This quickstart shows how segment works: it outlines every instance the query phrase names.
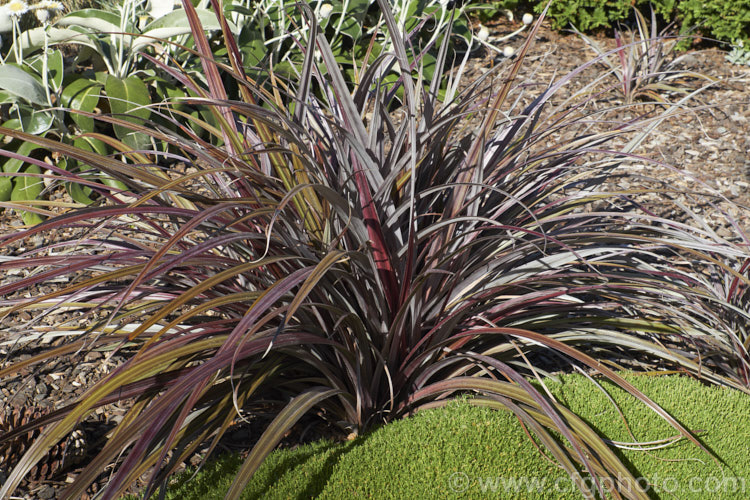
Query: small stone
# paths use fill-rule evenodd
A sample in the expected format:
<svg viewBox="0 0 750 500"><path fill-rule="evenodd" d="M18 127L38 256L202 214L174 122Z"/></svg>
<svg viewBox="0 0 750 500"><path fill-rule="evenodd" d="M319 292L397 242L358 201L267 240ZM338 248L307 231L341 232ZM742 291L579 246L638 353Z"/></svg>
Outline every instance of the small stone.
<svg viewBox="0 0 750 500"><path fill-rule="evenodd" d="M35 389L36 394L42 396L42 397L46 396L48 392L48 388L47 385L42 382L40 382L36 384Z"/></svg>
<svg viewBox="0 0 750 500"><path fill-rule="evenodd" d="M94 361L100 359L104 356L101 352L96 351L92 351L88 353L87 353L84 359L87 363L88 362Z"/></svg>
<svg viewBox="0 0 750 500"><path fill-rule="evenodd" d="M24 392L17 392L12 396L11 401L16 405L20 407L25 406L28 400L28 395Z"/></svg>
<svg viewBox="0 0 750 500"><path fill-rule="evenodd" d="M55 497L56 493L54 487L47 485L43 485L36 493L37 498L43 500L47 500Z"/></svg>
<svg viewBox="0 0 750 500"><path fill-rule="evenodd" d="M692 67L701 64L696 57L691 54L687 53L681 60L682 64L685 67Z"/></svg>

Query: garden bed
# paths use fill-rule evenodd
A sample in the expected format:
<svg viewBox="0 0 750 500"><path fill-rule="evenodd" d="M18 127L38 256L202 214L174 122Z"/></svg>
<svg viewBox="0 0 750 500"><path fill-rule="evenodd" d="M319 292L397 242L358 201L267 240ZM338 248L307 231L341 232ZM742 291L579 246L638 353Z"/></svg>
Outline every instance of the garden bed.
<svg viewBox="0 0 750 500"><path fill-rule="evenodd" d="M656 128L636 152L662 163L658 165L644 163L639 166L645 176L683 191L714 191L713 205L705 203L704 197L698 206L688 196L683 200L710 225L719 237L728 237L734 232L727 221L714 215L723 210L746 231L750 230L747 208L750 203L750 68L730 66L724 59L725 53L716 48L692 51L683 63L685 67L716 79L716 83L698 95L685 111L668 118ZM112 357L96 352L80 352L59 357L53 362L4 380L0 389L0 412L10 415L31 407L44 411L56 409L77 396L125 359L125 352ZM594 56L578 36L553 32L545 25L541 30L536 44L524 65L518 81L528 82L532 97L557 76L566 74ZM53 498L99 445L99 439L121 419L124 411L121 403L101 408L83 423L83 451L52 475L24 485L26 498ZM29 331L18 331L19 319L30 320L29 312L21 312L1 319L0 328L0 368L34 354L39 347L38 341L26 341ZM489 50L483 50L470 60L465 78L467 82L482 75L490 65L507 64L506 59ZM40 333L50 324L69 319L71 328L84 327L91 318L78 318L75 311L48 317L38 325ZM625 121L630 117L653 112L652 105L637 104L607 116L615 123ZM21 221L7 210L0 215L0 235L19 231ZM230 436L234 445L250 447L258 434L245 429ZM602 67L595 64L588 67L572 84L582 86L602 73ZM500 37L514 30L517 26L504 20L490 25L492 36ZM321 431L305 433L303 425L293 433L287 444L319 438ZM573 88L558 93L554 102L561 103L577 89ZM48 293L60 285L53 282L40 286L39 293ZM610 93L601 107L616 105L616 93ZM24 277L22 273L3 276L3 282ZM23 247L40 243L35 238L17 245ZM62 345L66 339L58 338L47 345ZM631 179L616 187L629 190ZM517 49L522 42L520 38L509 42ZM599 42L612 45L613 41L600 36ZM0 484L5 472L0 464ZM6 251L5 258L14 256Z"/></svg>

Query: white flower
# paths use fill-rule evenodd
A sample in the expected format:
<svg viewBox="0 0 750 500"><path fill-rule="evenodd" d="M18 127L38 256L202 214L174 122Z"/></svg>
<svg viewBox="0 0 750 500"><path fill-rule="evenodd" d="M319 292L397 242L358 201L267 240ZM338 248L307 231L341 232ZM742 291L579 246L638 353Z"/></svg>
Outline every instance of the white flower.
<svg viewBox="0 0 750 500"><path fill-rule="evenodd" d="M143 31L148 24L150 19L150 15L139 15L138 18L138 22L137 26L140 31Z"/></svg>
<svg viewBox="0 0 750 500"><path fill-rule="evenodd" d="M150 16L155 19L158 19L168 14L173 11L174 7L174 0L149 0L147 8Z"/></svg>
<svg viewBox="0 0 750 500"><path fill-rule="evenodd" d="M64 6L61 2L52 0L44 0L30 7L33 9L37 18L41 23L45 23L49 21L50 17L60 11L64 10Z"/></svg>
<svg viewBox="0 0 750 500"><path fill-rule="evenodd" d="M30 7L36 9L42 9L54 12L59 12L64 10L64 5L60 1L50 0L43 0Z"/></svg>
<svg viewBox="0 0 750 500"><path fill-rule="evenodd" d="M4 6L9 10L9 15L13 18L17 19L24 15L29 9L28 4L23 0L12 0Z"/></svg>
<svg viewBox="0 0 750 500"><path fill-rule="evenodd" d="M319 15L320 19L327 19L331 14L333 10L333 6L328 3L326 3L320 6Z"/></svg>
<svg viewBox="0 0 750 500"><path fill-rule="evenodd" d="M503 54L506 58L510 58L511 57L515 54L515 50L513 47L509 46L505 46L503 49Z"/></svg>
<svg viewBox="0 0 750 500"><path fill-rule="evenodd" d="M530 25L533 21L534 19L532 14L528 13L525 13L522 18L522 23L523 21L524 25Z"/></svg>
<svg viewBox="0 0 750 500"><path fill-rule="evenodd" d="M480 28L477 34L477 37L480 41L485 42L488 40L489 36L489 32L488 28L483 25L480 24Z"/></svg>

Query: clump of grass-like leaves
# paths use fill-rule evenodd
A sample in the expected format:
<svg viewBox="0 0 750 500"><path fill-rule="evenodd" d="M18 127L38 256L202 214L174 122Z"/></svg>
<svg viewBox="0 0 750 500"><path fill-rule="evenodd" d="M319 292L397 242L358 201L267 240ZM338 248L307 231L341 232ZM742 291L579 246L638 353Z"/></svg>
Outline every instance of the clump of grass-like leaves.
<svg viewBox="0 0 750 500"><path fill-rule="evenodd" d="M66 213L1 242L5 249L27 236L65 230L69 239L22 251L0 266L35 268L28 277L0 286L8 315L24 309L39 316L74 307L91 323L87 333L0 371L0 378L56 356L82 349L129 350L135 354L70 405L33 424L46 429L11 472L0 494L7 497L39 458L96 408L114 401L132 401L128 413L109 436L102 450L65 491L66 498L78 498L111 462L117 466L101 498L114 498L150 470L147 495L206 441L213 449L238 416L273 411L277 415L254 446L227 495L235 499L261 462L302 415L315 412L347 435L444 403L460 393L477 393L476 404L511 410L571 475L580 470L609 481L576 481L586 495L644 496L626 486L635 479L583 420L532 386L524 376L573 362L600 372L655 410L681 433L701 445L683 426L607 366L630 351L739 388L747 386L748 251L740 244L720 239L708 229L667 220L637 204L638 191L606 193L603 184L614 170L632 157L629 149L608 153L605 143L629 130L646 132L650 124L634 122L603 134L588 131L584 104L553 108L549 98L579 70L550 85L523 109L513 105L525 87L514 82L539 24L495 90L480 81L442 106L437 78L422 92L418 64L409 65L408 46L382 1L394 53L381 55L366 71L352 95L327 44L312 22L304 66L294 83L273 78L270 92L246 78L234 38L223 23L229 66L216 64L190 2L184 2L204 68L205 86L170 66L161 67L197 96L189 104L210 110L219 126L214 127L167 104L152 110L176 121L193 120L179 135L113 117L101 118L172 145L169 159L189 166L184 174L162 168L145 152L130 152L118 160L6 129L1 133L37 143L109 174L129 186L124 192L88 181L107 203ZM403 117L397 122L388 111L397 89L379 85L379 77L395 66L403 75ZM53 278L70 276L85 273L51 295L23 298L22 292ZM242 100L227 101L224 81L237 83ZM190 132L200 124L213 137L206 141ZM65 333L63 325L36 336ZM20 428L0 437L4 441L28 429ZM24 327L18 342L34 336ZM437 68L445 67L445 44ZM326 73L315 65L319 54Z"/></svg>
<svg viewBox="0 0 750 500"><path fill-rule="evenodd" d="M586 35L574 30L597 55L597 59L618 81L617 89L621 91L626 104L644 101L666 103L671 95L688 95L693 90L695 81L714 81L711 77L698 72L680 68L681 62L686 59L687 55L676 56L678 43L686 38L678 38L670 34L671 24L658 33L656 15L652 8L650 24L638 9L634 7L636 30L617 27L614 32L615 36L616 48L608 51Z"/></svg>

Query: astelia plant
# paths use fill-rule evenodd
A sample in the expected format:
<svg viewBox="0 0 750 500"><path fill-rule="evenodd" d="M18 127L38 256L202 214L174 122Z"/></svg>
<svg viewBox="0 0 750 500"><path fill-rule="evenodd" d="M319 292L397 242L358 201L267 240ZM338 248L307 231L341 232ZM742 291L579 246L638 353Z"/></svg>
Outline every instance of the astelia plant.
<svg viewBox="0 0 750 500"><path fill-rule="evenodd" d="M585 103L556 108L549 100L584 67L554 82L520 109L521 93L531 88L515 81L540 25L538 20L496 89L481 80L441 104L438 79L422 90L419 68L385 0L380 5L394 49L365 68L360 85L352 93L312 12L304 8L310 24L302 69L297 79L284 81L270 73L271 90L246 77L237 42L214 1L230 64L217 64L191 2L184 2L206 83L156 59L152 61L196 95L190 102L213 114L217 127L174 109L170 103L152 107L151 113L204 125L215 140L201 138L188 126L170 130L105 116L97 118L168 143L180 154L162 155L164 163L137 165L11 129L0 132L52 149L124 182L129 201L106 185L94 186L109 203L70 212L0 241L7 251L34 234L57 234L50 243L16 250L0 269L31 268L29 276L0 285L4 315L19 322L9 341L21 344L47 336L70 335L67 342L0 369L0 379L65 353L89 349L128 354L127 360L74 401L42 419L0 436L2 442L41 425L45 429L9 474L0 495L7 498L37 461L98 407L118 401L129 408L100 451L65 490L64 498L79 498L104 470L113 472L100 498L115 499L146 472L145 497L206 443L211 453L233 423L258 413L275 415L255 441L226 497L237 498L259 465L303 414L316 415L346 436L471 393L473 403L513 412L537 440L568 471L586 496L647 497L614 452L586 423L526 379L574 363L607 377L649 406L697 446L701 443L670 415L611 369L612 364L633 353L742 390L747 366L747 301L749 253L743 244L719 238L707 228L668 220L638 201L644 190L608 192L603 182L633 156L632 150L658 119L592 134ZM399 120L388 112L396 93L378 80L394 66L417 79L402 78L404 103ZM61 309L78 311L87 331L74 337L66 325L39 327L38 320ZM37 284L75 274L78 278L46 295L33 293ZM607 152L606 143L630 131L636 134L624 149ZM227 100L227 81L237 86L241 99ZM447 35L437 58L439 69L446 65ZM167 161L183 162L188 168L166 170ZM35 316L25 323L16 313L22 310Z"/></svg>
<svg viewBox="0 0 750 500"><path fill-rule="evenodd" d="M616 48L612 51L602 47L592 39L573 28L586 43L596 53L601 64L608 68L610 74L615 77L626 104L631 104L640 100L648 100L654 102L665 102L675 96L686 96L694 89L696 81L710 82L715 80L707 75L681 67L681 63L687 58L687 53L676 57L676 48L679 41L686 38L670 35L671 25L664 28L661 32L657 32L656 14L652 7L650 24L637 8L633 8L635 19L636 29L622 28L619 24L615 29Z"/></svg>

